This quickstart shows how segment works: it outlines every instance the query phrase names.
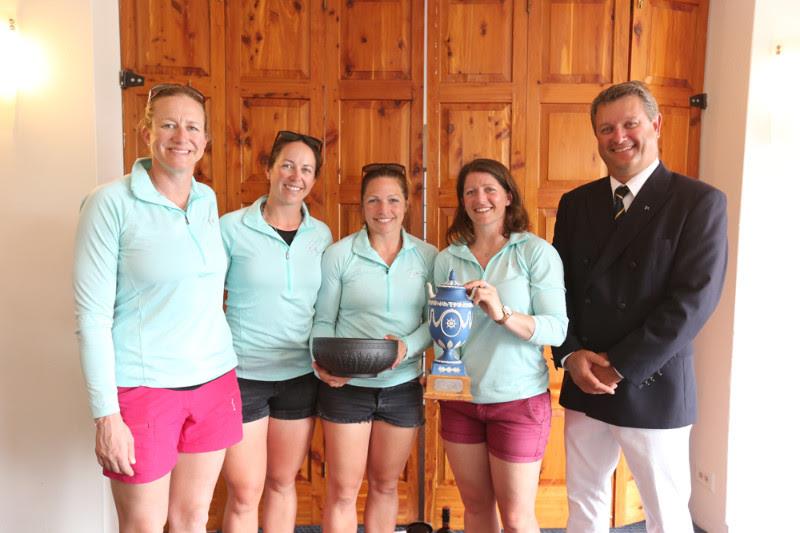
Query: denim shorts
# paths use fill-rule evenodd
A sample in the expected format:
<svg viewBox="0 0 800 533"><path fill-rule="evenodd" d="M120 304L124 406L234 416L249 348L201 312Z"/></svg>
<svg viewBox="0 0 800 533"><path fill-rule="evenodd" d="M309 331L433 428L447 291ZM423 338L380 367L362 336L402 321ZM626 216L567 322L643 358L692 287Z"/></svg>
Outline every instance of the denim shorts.
<svg viewBox="0 0 800 533"><path fill-rule="evenodd" d="M422 397L423 389L417 378L399 385L383 388L360 387L348 385L335 389L320 381L318 401L318 414L324 420L337 423L359 423L379 420L395 426L410 428L423 426L424 422L423 404Z"/></svg>
<svg viewBox="0 0 800 533"><path fill-rule="evenodd" d="M238 378L241 393L243 424L254 421L270 416L277 419L288 420L296 420L310 417L316 415L317 389L319 381L312 372L295 378L281 381L263 381Z"/></svg>
<svg viewBox="0 0 800 533"><path fill-rule="evenodd" d="M469 444L486 443L489 453L504 461L518 463L539 461L543 457L551 426L551 400L549 391L529 398L499 403L480 404L458 401L440 401L440 434L443 439L451 442Z"/></svg>

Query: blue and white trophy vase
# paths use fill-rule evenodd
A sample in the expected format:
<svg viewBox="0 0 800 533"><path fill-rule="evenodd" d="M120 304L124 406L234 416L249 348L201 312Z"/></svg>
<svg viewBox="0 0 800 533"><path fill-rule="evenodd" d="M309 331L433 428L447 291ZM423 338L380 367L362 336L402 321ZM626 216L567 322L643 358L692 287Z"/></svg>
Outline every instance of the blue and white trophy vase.
<svg viewBox="0 0 800 533"><path fill-rule="evenodd" d="M472 326L472 312L474 305L469 297L465 288L455 280L455 272L451 269L448 282L438 285L435 295L430 283L427 284L429 296L429 313L428 317L429 329L433 340L443 351L442 355L433 361L431 371L427 378L425 397L429 399L470 401L472 397L470 390L470 379L466 373L464 363L456 357L455 350L466 342Z"/></svg>

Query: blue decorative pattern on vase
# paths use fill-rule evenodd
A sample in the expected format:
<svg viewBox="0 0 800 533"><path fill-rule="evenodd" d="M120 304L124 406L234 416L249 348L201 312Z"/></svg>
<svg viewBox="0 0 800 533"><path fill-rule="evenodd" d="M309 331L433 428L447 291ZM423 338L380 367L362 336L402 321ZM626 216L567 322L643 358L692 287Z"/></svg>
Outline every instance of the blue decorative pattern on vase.
<svg viewBox="0 0 800 533"><path fill-rule="evenodd" d="M434 295L431 285L428 283L429 301L429 314L428 318L429 328L433 341L443 349L443 354L433 362L434 372L453 375L465 375L464 364L455 356L455 350L465 343L469 335L472 324L472 310L474 305L470 299L464 286L455 280L455 272L451 269L448 281L437 286L437 290Z"/></svg>

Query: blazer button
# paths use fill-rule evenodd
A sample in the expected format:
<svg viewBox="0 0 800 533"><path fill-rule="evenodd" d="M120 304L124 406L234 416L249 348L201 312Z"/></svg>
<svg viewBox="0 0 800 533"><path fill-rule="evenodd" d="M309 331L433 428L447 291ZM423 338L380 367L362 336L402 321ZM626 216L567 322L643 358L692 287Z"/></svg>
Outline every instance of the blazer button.
<svg viewBox="0 0 800 533"><path fill-rule="evenodd" d="M632 270L636 268L638 266L636 261L634 260L633 260L629 262L629 266Z"/></svg>
<svg viewBox="0 0 800 533"><path fill-rule="evenodd" d="M592 303L591 298L587 297L586 297L584 301L586 305L587 304L588 305Z"/></svg>
<svg viewBox="0 0 800 533"><path fill-rule="evenodd" d="M617 304L617 308L620 310L625 310L626 308L626 303L624 302L618 302Z"/></svg>
<svg viewBox="0 0 800 533"><path fill-rule="evenodd" d="M580 340L584 345L588 344L588 340L589 340L587 336L582 336L581 335Z"/></svg>
<svg viewBox="0 0 800 533"><path fill-rule="evenodd" d="M588 258L584 258L583 260L583 264L585 265L589 265L590 261L590 259Z"/></svg>

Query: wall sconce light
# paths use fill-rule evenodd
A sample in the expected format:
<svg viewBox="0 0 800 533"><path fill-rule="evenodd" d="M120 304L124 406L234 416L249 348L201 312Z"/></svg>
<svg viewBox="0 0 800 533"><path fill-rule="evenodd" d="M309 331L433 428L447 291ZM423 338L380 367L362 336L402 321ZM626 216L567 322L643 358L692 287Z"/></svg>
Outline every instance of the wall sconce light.
<svg viewBox="0 0 800 533"><path fill-rule="evenodd" d="M0 25L0 98L9 100L15 98L18 92L33 90L42 85L47 76L47 66L44 55L40 47L33 41L20 34L17 22L14 18L10 18Z"/></svg>

